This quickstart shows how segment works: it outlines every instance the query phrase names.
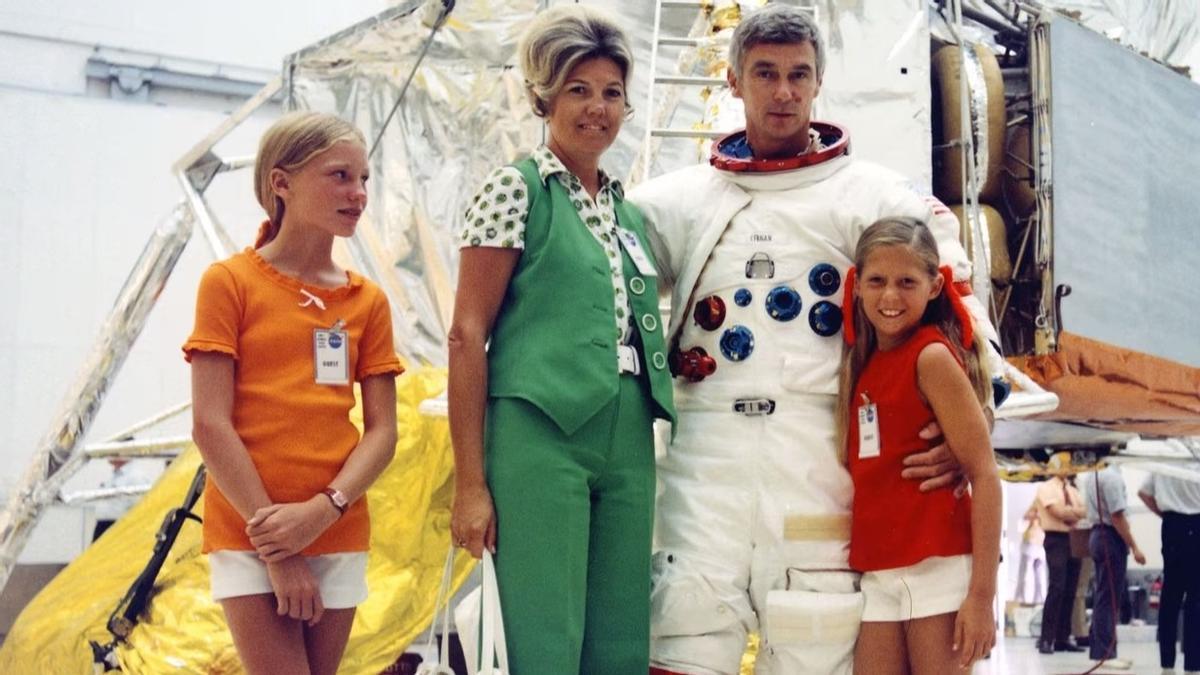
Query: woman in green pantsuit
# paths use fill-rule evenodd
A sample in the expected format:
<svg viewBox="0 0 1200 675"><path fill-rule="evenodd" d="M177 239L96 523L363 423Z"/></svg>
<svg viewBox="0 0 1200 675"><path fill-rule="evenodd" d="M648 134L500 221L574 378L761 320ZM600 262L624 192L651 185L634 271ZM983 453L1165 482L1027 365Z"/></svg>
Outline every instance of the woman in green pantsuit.
<svg viewBox="0 0 1200 675"><path fill-rule="evenodd" d="M600 157L614 140L627 113L626 88L632 64L628 39L610 18L584 6L570 5L543 12L530 24L519 50L533 112L546 120L548 141L524 160L496 170L483 184L466 212L455 313L450 335L450 422L456 462L456 493L451 530L456 543L479 557L484 547L494 551L512 675L642 674L648 671L650 554L655 491L653 419L675 419L655 272L639 212L624 201L620 184L599 168Z"/></svg>

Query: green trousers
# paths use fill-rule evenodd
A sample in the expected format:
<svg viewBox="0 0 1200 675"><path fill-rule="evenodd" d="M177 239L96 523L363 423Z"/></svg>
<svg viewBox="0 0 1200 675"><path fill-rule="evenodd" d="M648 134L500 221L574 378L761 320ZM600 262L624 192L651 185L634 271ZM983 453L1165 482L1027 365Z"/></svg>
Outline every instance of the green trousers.
<svg viewBox="0 0 1200 675"><path fill-rule="evenodd" d="M496 567L512 675L640 675L648 672L650 567L655 481L652 404L645 378L622 374L619 394L575 434L568 436L537 408L522 399L496 398L489 401L486 437L487 476L498 520Z"/></svg>

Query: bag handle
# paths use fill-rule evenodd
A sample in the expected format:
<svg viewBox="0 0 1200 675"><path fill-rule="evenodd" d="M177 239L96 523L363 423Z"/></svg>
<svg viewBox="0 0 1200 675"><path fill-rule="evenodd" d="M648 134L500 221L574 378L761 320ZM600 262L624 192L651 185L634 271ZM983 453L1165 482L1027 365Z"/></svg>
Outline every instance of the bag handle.
<svg viewBox="0 0 1200 675"><path fill-rule="evenodd" d="M436 651L437 655L437 663L423 663L417 671L417 675L456 675L449 665L449 617L450 613L449 598L452 582L455 548L451 545L444 564L442 579L436 599L430 626L428 639L424 653L427 655ZM442 626L440 650L436 645L436 633L438 614L439 609L442 609Z"/></svg>
<svg viewBox="0 0 1200 675"><path fill-rule="evenodd" d="M496 575L491 552L484 548L482 560L482 581L481 585L482 613L481 623L482 635L480 673L490 673L498 675L507 675L509 671L504 626ZM498 664L499 671L495 670ZM487 668L482 667L487 663Z"/></svg>

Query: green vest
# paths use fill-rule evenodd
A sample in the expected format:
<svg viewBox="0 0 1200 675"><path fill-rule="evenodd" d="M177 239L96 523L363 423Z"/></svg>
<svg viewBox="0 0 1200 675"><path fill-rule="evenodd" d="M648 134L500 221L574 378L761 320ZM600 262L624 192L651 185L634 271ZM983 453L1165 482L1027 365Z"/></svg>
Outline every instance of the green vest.
<svg viewBox="0 0 1200 675"><path fill-rule="evenodd" d="M530 200L523 248L492 331L488 354L489 396L522 398L541 409L565 434L572 434L616 396L619 384L614 296L610 269L605 251L582 222L565 187L553 175L543 182L532 157L516 164L526 183ZM642 369L648 375L656 416L675 422L671 376L668 369L663 325L658 307L657 277L642 276L622 246L623 265L627 291L642 347ZM617 225L636 234L647 257L651 256L640 213L614 196Z"/></svg>

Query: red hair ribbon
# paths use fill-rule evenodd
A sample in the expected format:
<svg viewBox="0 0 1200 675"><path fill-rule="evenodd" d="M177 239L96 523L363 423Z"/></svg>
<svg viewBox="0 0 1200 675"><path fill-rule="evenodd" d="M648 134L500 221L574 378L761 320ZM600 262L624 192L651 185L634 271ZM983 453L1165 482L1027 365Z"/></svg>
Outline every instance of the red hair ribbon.
<svg viewBox="0 0 1200 675"><path fill-rule="evenodd" d="M942 292L948 298L952 310L962 329L962 345L964 349L972 349L974 343L973 326L970 314L963 302L960 292L953 279L953 274L949 266L943 266L938 269L944 281Z"/></svg>
<svg viewBox="0 0 1200 675"><path fill-rule="evenodd" d="M850 345L854 345L856 338L854 324L855 313L854 310L854 288L856 280L856 268L851 265L846 274L846 279L844 285L844 292L842 305L843 319L843 337L846 344Z"/></svg>

